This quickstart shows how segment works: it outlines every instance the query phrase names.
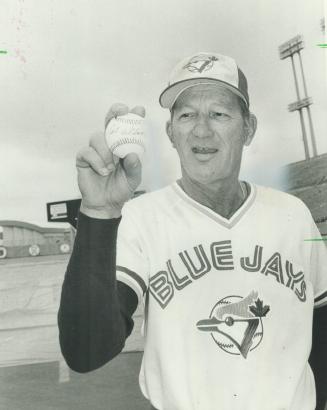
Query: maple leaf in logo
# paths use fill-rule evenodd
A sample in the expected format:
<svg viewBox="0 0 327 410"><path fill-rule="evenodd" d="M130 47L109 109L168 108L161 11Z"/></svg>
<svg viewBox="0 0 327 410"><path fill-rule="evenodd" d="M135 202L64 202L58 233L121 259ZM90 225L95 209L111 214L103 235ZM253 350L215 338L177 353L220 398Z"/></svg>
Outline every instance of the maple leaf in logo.
<svg viewBox="0 0 327 410"><path fill-rule="evenodd" d="M249 310L257 317L262 317L266 316L269 311L270 311L270 307L267 305L263 305L263 301L258 298L255 302L255 305L253 305L249 306Z"/></svg>

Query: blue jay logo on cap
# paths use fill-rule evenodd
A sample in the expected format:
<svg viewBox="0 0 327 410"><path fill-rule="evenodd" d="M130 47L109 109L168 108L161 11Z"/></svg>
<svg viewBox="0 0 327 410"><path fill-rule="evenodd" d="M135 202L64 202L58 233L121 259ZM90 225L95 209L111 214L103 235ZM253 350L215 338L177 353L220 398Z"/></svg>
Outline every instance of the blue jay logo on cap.
<svg viewBox="0 0 327 410"><path fill-rule="evenodd" d="M241 355L246 359L249 352L257 348L263 338L263 323L262 318L266 316L270 309L269 305L266 305L259 299L257 291L252 291L247 297L235 296L228 296L218 301L212 310L209 318L198 321L196 325L200 331L209 332L215 342L221 349L227 353L235 355Z"/></svg>
<svg viewBox="0 0 327 410"><path fill-rule="evenodd" d="M202 54L204 55L199 55L192 58L183 68L189 70L190 72L194 72L201 73L209 70L213 67L214 63L214 62L220 60L215 56L211 55L206 55Z"/></svg>

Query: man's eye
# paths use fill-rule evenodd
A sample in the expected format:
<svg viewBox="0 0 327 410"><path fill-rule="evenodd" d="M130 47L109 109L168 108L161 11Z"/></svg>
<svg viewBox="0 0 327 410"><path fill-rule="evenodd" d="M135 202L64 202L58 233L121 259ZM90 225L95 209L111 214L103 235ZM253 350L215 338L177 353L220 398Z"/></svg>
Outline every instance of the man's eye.
<svg viewBox="0 0 327 410"><path fill-rule="evenodd" d="M190 112L186 112L188 113L184 113L180 115L180 119L186 119L194 117L195 114Z"/></svg>
<svg viewBox="0 0 327 410"><path fill-rule="evenodd" d="M210 115L211 118L216 119L227 119L228 117L228 115L222 112L211 112Z"/></svg>

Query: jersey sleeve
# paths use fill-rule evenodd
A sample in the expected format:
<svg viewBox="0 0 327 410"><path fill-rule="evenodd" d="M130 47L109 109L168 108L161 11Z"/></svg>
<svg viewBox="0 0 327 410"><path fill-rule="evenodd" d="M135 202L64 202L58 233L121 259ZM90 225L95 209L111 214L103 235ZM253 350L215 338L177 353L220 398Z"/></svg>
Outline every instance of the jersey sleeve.
<svg viewBox="0 0 327 410"><path fill-rule="evenodd" d="M316 225L312 219L311 234L311 238L307 239L311 241L311 259L310 257L311 271L313 276L314 298L314 304L315 308L327 305L327 243L321 235Z"/></svg>
<svg viewBox="0 0 327 410"><path fill-rule="evenodd" d="M144 295L148 287L149 266L144 243L139 217L129 204L126 204L123 209L122 214L122 219L118 229L117 244L116 276L118 281L123 282L135 291L138 297L139 304L143 299Z"/></svg>

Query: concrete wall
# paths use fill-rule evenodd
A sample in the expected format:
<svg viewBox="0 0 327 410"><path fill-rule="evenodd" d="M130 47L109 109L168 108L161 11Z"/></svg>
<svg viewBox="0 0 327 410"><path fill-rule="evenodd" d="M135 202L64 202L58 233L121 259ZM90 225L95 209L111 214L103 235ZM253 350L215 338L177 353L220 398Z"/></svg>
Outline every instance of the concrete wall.
<svg viewBox="0 0 327 410"><path fill-rule="evenodd" d="M68 255L51 256L34 258L26 258L0 261L0 367L62 360L58 340L57 318L61 289L65 271L68 261ZM142 313L139 308L135 315L135 327L133 333L127 341L124 351L138 351L143 350L143 339L140 333L142 318Z"/></svg>

